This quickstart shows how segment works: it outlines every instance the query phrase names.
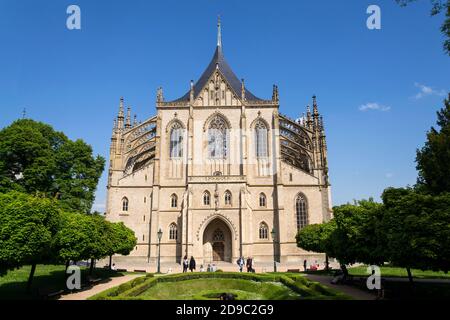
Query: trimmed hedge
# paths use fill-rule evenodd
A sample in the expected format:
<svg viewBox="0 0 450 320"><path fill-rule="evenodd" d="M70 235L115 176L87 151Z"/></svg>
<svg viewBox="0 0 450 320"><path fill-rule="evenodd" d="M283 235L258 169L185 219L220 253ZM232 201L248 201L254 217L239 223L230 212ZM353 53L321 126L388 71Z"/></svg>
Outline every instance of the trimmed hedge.
<svg viewBox="0 0 450 320"><path fill-rule="evenodd" d="M114 288L105 291L90 298L90 300L142 300L138 297L152 287L159 283L177 282L181 281L201 279L236 279L259 282L279 282L300 295L302 299L349 299L349 297L341 293L323 286L319 283L310 281L303 276L299 275L267 274L237 273L224 273L226 272L212 273L191 273L177 274L154 277L150 275L138 278Z"/></svg>

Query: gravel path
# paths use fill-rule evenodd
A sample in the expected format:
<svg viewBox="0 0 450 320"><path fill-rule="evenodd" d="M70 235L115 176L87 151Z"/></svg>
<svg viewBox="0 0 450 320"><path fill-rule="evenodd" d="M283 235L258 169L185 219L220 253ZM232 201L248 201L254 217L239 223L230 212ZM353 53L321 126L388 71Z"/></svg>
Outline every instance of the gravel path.
<svg viewBox="0 0 450 320"><path fill-rule="evenodd" d="M142 277L144 275L126 275L119 277L110 278L108 282L103 282L87 290L74 293L61 296L60 300L85 300L94 295L113 287L118 286L122 284L132 280L138 277Z"/></svg>

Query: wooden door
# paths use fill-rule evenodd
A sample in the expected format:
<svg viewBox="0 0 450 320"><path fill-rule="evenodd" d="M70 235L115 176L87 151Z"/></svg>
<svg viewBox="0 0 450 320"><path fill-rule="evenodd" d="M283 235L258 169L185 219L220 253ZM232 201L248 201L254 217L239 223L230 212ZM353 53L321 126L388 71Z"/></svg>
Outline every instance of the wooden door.
<svg viewBox="0 0 450 320"><path fill-rule="evenodd" d="M224 261L225 259L224 255L225 251L224 244L223 242L215 242L213 245L213 261Z"/></svg>

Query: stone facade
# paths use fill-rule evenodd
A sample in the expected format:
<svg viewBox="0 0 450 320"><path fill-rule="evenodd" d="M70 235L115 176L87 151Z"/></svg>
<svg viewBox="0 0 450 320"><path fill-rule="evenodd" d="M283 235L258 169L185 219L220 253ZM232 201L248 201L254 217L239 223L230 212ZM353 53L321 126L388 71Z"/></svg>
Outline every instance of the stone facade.
<svg viewBox="0 0 450 320"><path fill-rule="evenodd" d="M314 96L312 113L309 106L305 115L296 121L280 114L278 88L274 86L271 100L258 99L246 88L244 81L237 78L223 57L219 23L219 37L214 57L205 72L195 85L192 81L188 94L175 101L165 101L162 88L158 89L156 103L157 115L142 122L132 121L130 108L125 115L123 97L120 102L119 113L115 122L111 141L107 204L107 219L114 222L121 221L135 232L138 243L130 258L139 256L154 264L158 256L158 231L162 230L161 247L161 262L179 263L184 255L194 256L199 264L221 261L234 262L239 256L254 257L255 261L266 262L276 260L282 263L299 263L312 255L297 248L295 238L298 229L307 224L321 223L331 218L330 186L328 181L327 150L323 124Z"/></svg>

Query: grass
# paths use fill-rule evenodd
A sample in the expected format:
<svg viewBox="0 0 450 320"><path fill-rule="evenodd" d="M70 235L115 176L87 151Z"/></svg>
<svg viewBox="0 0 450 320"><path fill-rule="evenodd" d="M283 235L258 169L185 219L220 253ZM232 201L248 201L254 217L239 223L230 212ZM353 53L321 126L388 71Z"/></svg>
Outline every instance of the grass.
<svg viewBox="0 0 450 320"><path fill-rule="evenodd" d="M416 269L411 270L413 278L420 279L450 279L450 273L445 274L444 272L428 271L424 271ZM381 269L381 277L395 277L406 278L408 277L406 269L402 268L393 267L387 266L383 266ZM348 269L350 274L356 276L368 276L367 270L367 266L360 266L354 267Z"/></svg>
<svg viewBox="0 0 450 320"><path fill-rule="evenodd" d="M54 291L63 290L66 288L65 279L65 265L37 265L32 285L31 293L26 293L26 286L31 267L32 266L25 266L19 269L8 271L7 274L0 277L0 300L19 300L37 299L42 298L39 294L39 290L50 290ZM104 279L115 276L119 276L123 274L103 269L94 269L94 273L93 276ZM89 268L81 267L82 277L82 281L87 279Z"/></svg>
<svg viewBox="0 0 450 320"><path fill-rule="evenodd" d="M238 300L285 300L298 299L299 295L285 286L279 283L259 282L237 279L197 279L193 280L188 280L180 282L159 283L142 293L140 297L147 300L186 300L213 299L223 293L232 293L236 295Z"/></svg>
<svg viewBox="0 0 450 320"><path fill-rule="evenodd" d="M233 293L237 300L275 300L326 299L330 300L339 299L349 299L349 297L320 284L309 280L298 274L292 275L280 274L250 274L218 272L214 273L201 273L170 275L154 277L150 276L138 278L114 288L109 289L90 298L90 300L218 300L219 295L223 293Z"/></svg>

